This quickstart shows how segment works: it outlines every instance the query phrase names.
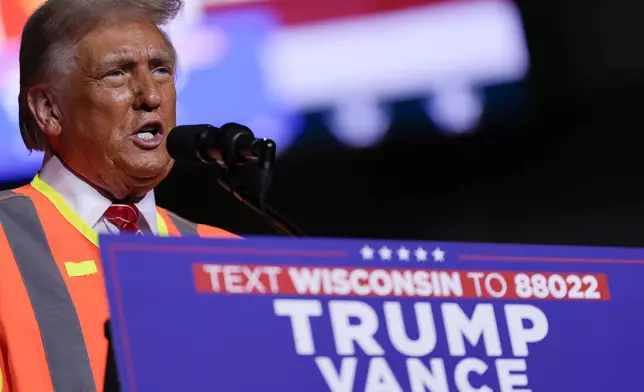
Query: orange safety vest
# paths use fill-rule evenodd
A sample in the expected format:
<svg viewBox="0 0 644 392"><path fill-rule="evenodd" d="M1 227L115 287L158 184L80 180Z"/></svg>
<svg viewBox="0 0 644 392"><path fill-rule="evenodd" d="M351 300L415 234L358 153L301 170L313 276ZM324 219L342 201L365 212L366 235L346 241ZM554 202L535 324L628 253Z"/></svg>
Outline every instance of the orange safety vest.
<svg viewBox="0 0 644 392"><path fill-rule="evenodd" d="M54 190L36 176L31 184L11 191L0 192L0 392L59 392L102 391L104 379L108 345L103 326L109 317L107 299L101 265L97 233L78 216ZM239 238L221 229L191 223L166 210L157 208L159 235L196 235L212 237Z"/></svg>

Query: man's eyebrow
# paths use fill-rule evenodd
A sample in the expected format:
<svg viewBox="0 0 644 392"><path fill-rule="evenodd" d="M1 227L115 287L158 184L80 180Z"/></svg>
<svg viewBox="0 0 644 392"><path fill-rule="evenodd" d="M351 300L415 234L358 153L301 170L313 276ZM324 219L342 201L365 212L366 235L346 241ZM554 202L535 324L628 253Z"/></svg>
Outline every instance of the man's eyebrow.
<svg viewBox="0 0 644 392"><path fill-rule="evenodd" d="M140 59L139 57L132 54L124 53L115 53L117 54L112 54L105 57L101 60L98 66L101 70L117 67L121 67L136 64ZM164 51L155 51L150 56L149 61L154 64L170 64L174 65L176 61L176 57L173 53Z"/></svg>
<svg viewBox="0 0 644 392"><path fill-rule="evenodd" d="M169 63L174 64L176 61L176 56L174 53L165 51L155 51L157 52L153 52L150 56L150 62L157 63L162 63L167 64Z"/></svg>

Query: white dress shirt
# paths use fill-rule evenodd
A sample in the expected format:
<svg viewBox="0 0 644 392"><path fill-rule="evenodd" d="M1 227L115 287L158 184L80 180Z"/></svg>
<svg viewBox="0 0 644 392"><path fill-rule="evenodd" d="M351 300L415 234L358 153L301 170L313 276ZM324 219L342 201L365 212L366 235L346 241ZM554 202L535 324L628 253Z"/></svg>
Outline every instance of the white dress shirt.
<svg viewBox="0 0 644 392"><path fill-rule="evenodd" d="M39 174L40 179L56 191L79 217L98 233L119 234L119 228L107 221L104 215L108 208L112 205L112 201L106 198L90 185L70 171L63 165L57 157L53 157L44 165ZM140 212L138 224L142 232L158 234L157 213L154 192L150 191L140 202L135 203Z"/></svg>

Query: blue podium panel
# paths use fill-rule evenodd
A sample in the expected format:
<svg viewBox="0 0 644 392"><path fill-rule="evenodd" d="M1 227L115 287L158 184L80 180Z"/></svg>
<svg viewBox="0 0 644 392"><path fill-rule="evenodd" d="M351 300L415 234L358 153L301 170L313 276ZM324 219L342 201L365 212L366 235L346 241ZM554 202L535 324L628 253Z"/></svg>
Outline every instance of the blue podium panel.
<svg viewBox="0 0 644 392"><path fill-rule="evenodd" d="M124 391L346 392L353 391L380 392L388 391L583 392L642 391L644 387L641 359L644 352L644 249L413 242L409 241L257 238L231 240L118 236L101 238L102 257L112 317L115 348Z"/></svg>

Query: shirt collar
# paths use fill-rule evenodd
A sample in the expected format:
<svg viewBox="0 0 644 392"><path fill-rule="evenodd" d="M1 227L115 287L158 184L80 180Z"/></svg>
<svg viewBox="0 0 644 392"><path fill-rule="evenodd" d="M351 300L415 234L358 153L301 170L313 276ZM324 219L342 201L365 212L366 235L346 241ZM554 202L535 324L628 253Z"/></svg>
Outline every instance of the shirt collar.
<svg viewBox="0 0 644 392"><path fill-rule="evenodd" d="M95 227L111 204L113 203L101 194L93 187L66 168L58 158L54 156L42 168L39 175L41 179L58 193L64 200L79 216L79 217L91 227ZM142 200L135 204L140 211L141 215L149 229L153 232L157 232L157 213L154 192L150 191Z"/></svg>

